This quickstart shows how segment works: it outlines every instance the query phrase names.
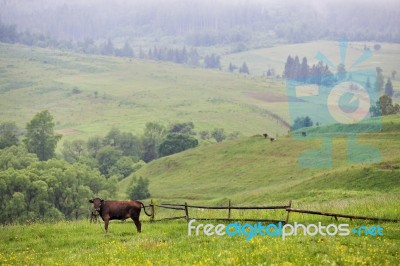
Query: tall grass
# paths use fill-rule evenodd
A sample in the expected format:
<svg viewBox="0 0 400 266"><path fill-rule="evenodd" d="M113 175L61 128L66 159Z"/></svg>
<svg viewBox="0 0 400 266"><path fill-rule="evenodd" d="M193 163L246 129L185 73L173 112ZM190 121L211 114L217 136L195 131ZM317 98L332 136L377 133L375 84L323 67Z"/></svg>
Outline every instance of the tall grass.
<svg viewBox="0 0 400 266"><path fill-rule="evenodd" d="M400 230L396 223L379 223L384 230L384 237L351 235L346 237L334 236L308 236L300 235L287 237L285 241L279 237L263 236L255 236L248 242L245 236L207 236L200 232L199 236L192 235L188 237L188 227L186 221L157 222L153 223L143 222L143 232L138 234L131 220L126 222L112 221L109 228L109 233L105 235L102 223L90 225L88 221L22 225L13 225L0 227L2 239L0 243L0 264L5 265L112 265L249 265L261 264L328 265L334 264L343 265L394 265L398 263L400 238ZM344 221L337 222L324 218L314 220L300 215L293 215L293 219L297 219L304 224L322 222L323 226L333 223L349 223ZM358 227L362 225L372 226L377 224L369 222L350 222L349 228ZM207 222L215 225L221 222Z"/></svg>

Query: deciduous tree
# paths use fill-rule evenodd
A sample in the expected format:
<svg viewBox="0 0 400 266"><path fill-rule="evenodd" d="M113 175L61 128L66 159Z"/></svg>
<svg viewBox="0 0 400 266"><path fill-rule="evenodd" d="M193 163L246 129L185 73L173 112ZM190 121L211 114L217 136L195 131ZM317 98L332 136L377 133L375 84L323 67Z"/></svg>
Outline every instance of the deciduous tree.
<svg viewBox="0 0 400 266"><path fill-rule="evenodd" d="M24 142L29 152L35 153L41 161L45 161L55 156L55 149L58 142L61 138L61 135L55 134L54 129L55 125L53 121L53 116L46 110L35 115L33 119L27 124Z"/></svg>
<svg viewBox="0 0 400 266"><path fill-rule="evenodd" d="M2 122L4 123L0 123L0 149L3 149L10 146L17 145L19 141L19 136L21 135L20 131L17 126L14 122Z"/></svg>

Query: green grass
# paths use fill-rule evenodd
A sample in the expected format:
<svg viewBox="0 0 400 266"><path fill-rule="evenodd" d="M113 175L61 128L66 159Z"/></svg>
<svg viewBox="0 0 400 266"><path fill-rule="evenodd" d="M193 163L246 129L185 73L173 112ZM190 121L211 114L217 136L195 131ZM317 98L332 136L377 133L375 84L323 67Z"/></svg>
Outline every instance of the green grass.
<svg viewBox="0 0 400 266"><path fill-rule="evenodd" d="M284 136L273 142L258 136L213 145L203 146L178 154L159 159L145 166L133 175L137 177L141 176L150 179L150 191L154 199L182 201L186 200L215 203L231 199L236 203L256 203L260 204L285 203L290 199L305 202L312 202L319 199L333 200L345 197L374 197L382 193L399 195L400 189L400 160L399 156L400 140L398 136L398 128L400 124L399 116L384 117L383 124L383 131L379 133L364 133L358 135L358 143L375 147L381 152L381 163L372 163L354 164L347 161L348 144L348 136L334 136L332 141L333 157L333 168L323 169L300 168L299 163L299 155L304 151L310 149L318 149L321 144L320 138L301 139ZM125 191L133 177L128 177L119 183L119 198L126 198Z"/></svg>
<svg viewBox="0 0 400 266"><path fill-rule="evenodd" d="M54 115L58 132L65 135L63 139L85 138L95 135L104 135L112 126L141 135L147 122L156 121L164 124L190 121L194 122L197 131L210 130L216 127L223 127L227 133L238 131L245 135L252 135L263 131L267 128L280 135L286 133L287 129L270 117L267 112L275 113L288 120L285 102L279 106L274 102L256 100L253 94L274 90L277 95L282 95L284 86L281 81L273 83L275 88L267 88L267 81L257 78L251 78L215 70L209 70L161 62L70 53L47 49L33 48L17 45L0 44L0 74L0 121L14 121L23 128L35 113L47 109ZM81 93L72 93L75 87L79 88Z"/></svg>
<svg viewBox="0 0 400 266"><path fill-rule="evenodd" d="M321 144L319 136L335 131L343 132L347 129L337 125L307 129L308 138L300 139L284 135L288 130L269 116L268 112L276 113L288 122L288 110L284 82L162 63L107 57L82 55L51 50L0 44L0 121L16 121L22 128L39 110L48 109L55 117L58 132L65 134L64 139L85 138L98 134L103 136L113 125L140 135L146 122L157 121L164 123L179 121L193 121L199 130L223 127L228 132L239 131L248 136L255 135L217 144L206 144L185 152L153 161L133 175L149 178L152 197L156 202L201 203L212 205L227 205L229 198L233 205L282 205L293 199L293 207L337 213L400 219L400 137L400 116L384 117L382 131L358 134L359 143L373 146L381 152L382 160L378 163L353 164L347 161L348 143L347 136L333 136L333 167L326 169L307 169L299 167L299 156L304 150L320 148ZM142 235L136 233L132 222L111 222L109 235L105 236L101 225L91 225L86 221L0 226L0 265L53 265L62 264L153 265L271 264L320 265L391 265L398 264L400 233L398 224L380 223L384 230L384 237L293 237L283 242L280 238L256 237L249 242L242 237L226 237L187 236L187 225L185 221L144 223ZM253 61L259 63L259 69L270 67L261 54L268 53L282 61L270 61L282 66L289 52L311 57L318 49L330 56L339 48L331 42L318 42L323 48L315 48L315 43L284 46L254 51ZM398 46L384 44L375 62L378 66L382 62L385 73L397 69ZM232 211L233 218L264 218L285 219L285 211ZM326 217L291 213L290 222L315 223L349 222L342 218L338 222ZM127 199L126 189L133 180L131 176L119 182L117 199ZM191 211L190 216L226 217L226 211ZM183 213L156 209L156 217L177 216ZM279 135L277 141L271 142L258 135L266 131L273 136ZM352 221L350 226L359 226L366 222ZM82 92L76 95L71 91L77 86ZM360 51L361 44L357 44L352 51ZM234 55L250 58L248 53ZM368 123L357 128L363 132Z"/></svg>
<svg viewBox="0 0 400 266"><path fill-rule="evenodd" d="M141 234L136 233L133 223L127 221L123 223L115 221L110 224L109 233L105 235L101 224L91 224L87 221L79 222L63 222L47 224L16 225L0 227L2 238L0 245L0 264L5 265L153 265L267 265L275 264L290 265L333 265L394 265L398 263L400 238L400 231L397 224L389 223L379 223L384 230L384 236L380 237L351 235L346 237L312 236L292 236L283 241L280 237L258 236L247 242L244 236L214 236L208 237L203 234L196 236L189 236L186 221L143 223L143 230ZM349 222L349 228L358 227L366 223L355 222ZM327 225L334 221L322 218L322 224ZM307 223L299 216L298 222ZM378 225L366 222L367 226ZM215 225L219 222L210 222Z"/></svg>

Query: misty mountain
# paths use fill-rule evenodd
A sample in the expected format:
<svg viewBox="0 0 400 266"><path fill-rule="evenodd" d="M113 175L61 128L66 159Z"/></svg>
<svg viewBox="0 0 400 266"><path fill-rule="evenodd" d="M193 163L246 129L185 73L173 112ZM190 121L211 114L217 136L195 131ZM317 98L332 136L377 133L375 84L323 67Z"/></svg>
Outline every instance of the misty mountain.
<svg viewBox="0 0 400 266"><path fill-rule="evenodd" d="M400 42L400 5L398 1L286 1L277 3L276 1L251 1L247 0L225 1L197 0L188 1L180 0L166 0L134 1L122 0L113 1L97 0L68 1L40 0L21 0L17 1L1 0L0 18L3 24L15 24L18 32L27 31L49 35L55 38L79 40L92 39L123 38L133 40L137 38L156 38L168 36L178 39L191 46L208 46L227 43L254 42L257 37L282 40L294 43L320 39L337 39L343 37L355 41L373 40L377 41Z"/></svg>

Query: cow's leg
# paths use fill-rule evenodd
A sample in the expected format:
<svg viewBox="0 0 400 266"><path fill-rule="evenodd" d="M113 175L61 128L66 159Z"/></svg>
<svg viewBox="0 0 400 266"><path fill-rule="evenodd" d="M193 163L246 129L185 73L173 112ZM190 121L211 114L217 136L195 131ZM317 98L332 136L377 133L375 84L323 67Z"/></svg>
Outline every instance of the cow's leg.
<svg viewBox="0 0 400 266"><path fill-rule="evenodd" d="M142 232L141 231L141 221L140 223L139 218L132 218L132 219L134 222L136 226L138 233Z"/></svg>
<svg viewBox="0 0 400 266"><path fill-rule="evenodd" d="M104 220L105 226L105 231L107 234L108 230L109 218L105 218Z"/></svg>

